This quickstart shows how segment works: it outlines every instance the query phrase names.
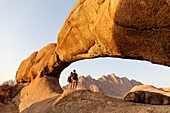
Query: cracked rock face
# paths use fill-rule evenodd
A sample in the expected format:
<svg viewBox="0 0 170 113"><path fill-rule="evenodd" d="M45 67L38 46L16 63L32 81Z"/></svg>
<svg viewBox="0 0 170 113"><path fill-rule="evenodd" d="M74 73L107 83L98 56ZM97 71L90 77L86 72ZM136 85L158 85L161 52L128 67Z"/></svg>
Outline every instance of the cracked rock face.
<svg viewBox="0 0 170 113"><path fill-rule="evenodd" d="M18 83L23 82L29 82L37 76L42 76L46 75L55 76L59 79L61 71L65 68L71 63L78 60L92 58L109 56L112 57L117 57L131 59L146 60L154 63L163 65L170 66L170 0L105 0L78 0L77 4L74 7L65 22L58 36L57 44L50 44L48 45L38 52L33 53L31 56L22 62L17 72L16 79Z"/></svg>

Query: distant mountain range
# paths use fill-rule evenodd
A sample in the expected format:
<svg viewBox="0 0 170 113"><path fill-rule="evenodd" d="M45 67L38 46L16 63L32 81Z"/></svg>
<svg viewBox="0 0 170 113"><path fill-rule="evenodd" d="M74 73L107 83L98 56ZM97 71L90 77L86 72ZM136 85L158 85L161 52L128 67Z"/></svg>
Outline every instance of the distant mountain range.
<svg viewBox="0 0 170 113"><path fill-rule="evenodd" d="M137 85L142 85L142 83L135 80L129 80L128 78L124 77L120 78L120 77L115 76L115 74L111 74L109 75L105 76L103 75L100 79L99 77L96 81L96 79L93 79L89 74L87 77L81 76L80 75L79 80L77 88L84 89L88 89L95 92L99 92L103 94L111 97L120 98L122 99L125 94L133 87Z"/></svg>

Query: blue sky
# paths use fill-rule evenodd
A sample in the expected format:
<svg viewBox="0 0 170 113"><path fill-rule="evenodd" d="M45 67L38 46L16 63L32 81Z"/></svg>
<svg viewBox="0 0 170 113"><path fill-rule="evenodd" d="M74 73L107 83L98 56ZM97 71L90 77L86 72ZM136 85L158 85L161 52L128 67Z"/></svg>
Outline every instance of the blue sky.
<svg viewBox="0 0 170 113"><path fill-rule="evenodd" d="M70 11L76 2L78 0L0 0L0 53L1 51L0 58L0 83L6 80L15 79L15 75L18 68L22 60L28 57L32 52L37 51L49 43L55 43L57 39L58 32L59 32L64 22ZM94 78L102 77L100 75L105 75L113 73L120 77L126 77L130 79L135 79L142 82L146 84L150 84L154 85L158 87L170 87L170 68L168 67L152 64L148 62L142 61L133 60L129 60L114 58L96 58L98 59L85 60L79 61L72 64L62 72L60 83L63 85L67 84L66 80L69 73L74 69L76 69L79 75L90 75Z"/></svg>

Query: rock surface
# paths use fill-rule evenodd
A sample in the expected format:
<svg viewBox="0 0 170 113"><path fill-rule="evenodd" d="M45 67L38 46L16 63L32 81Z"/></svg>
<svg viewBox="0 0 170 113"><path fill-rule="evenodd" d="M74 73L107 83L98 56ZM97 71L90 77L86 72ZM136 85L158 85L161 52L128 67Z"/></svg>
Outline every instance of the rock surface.
<svg viewBox="0 0 170 113"><path fill-rule="evenodd" d="M156 105L158 106L140 104L128 102L123 100L112 98L101 94L96 92L94 92L87 90L78 90L70 91L66 90L62 95L61 94L59 98L55 97L44 100L34 104L28 108L23 111L22 113L55 113L80 113L169 113L170 109L170 106L162 106Z"/></svg>
<svg viewBox="0 0 170 113"><path fill-rule="evenodd" d="M170 92L170 89L168 88L158 88L151 85L140 85L133 87L129 92L141 91L145 91L158 93L166 95L166 93Z"/></svg>
<svg viewBox="0 0 170 113"><path fill-rule="evenodd" d="M57 78L52 77L48 76L43 76L45 77L36 77L36 79L32 80L31 83L29 83L25 84L23 88L20 91L13 99L14 100L12 100L14 104L18 106L20 112L32 105L32 104L37 103L39 102L47 99L50 98L57 96L63 92L63 91L60 86L58 82ZM20 87L19 85L18 87Z"/></svg>
<svg viewBox="0 0 170 113"><path fill-rule="evenodd" d="M13 102L18 106L20 112L25 113L71 113L75 112L80 113L129 113L168 113L170 109L170 106L157 106L134 103L133 103L120 99L113 98L100 93L91 91L86 89L81 89L79 88L75 90L64 90L64 92L58 87L58 83L56 78L48 76L43 76L45 77L37 77L29 83L25 84L24 86L18 94L13 98ZM102 76L104 77L99 79L102 80L110 80L107 78L112 76ZM121 79L112 75L114 79L118 83L119 79L121 82ZM144 85L139 86L139 88L131 88L135 91ZM152 89L152 87L147 86L146 85L147 89ZM87 79L89 79L88 76Z"/></svg>
<svg viewBox="0 0 170 113"><path fill-rule="evenodd" d="M52 43L50 44L49 44L43 48L38 52L35 52L31 54L28 58L23 61L22 62L20 65L16 75L16 79L17 83L22 83L29 82L37 77L37 76L42 77L45 75L53 76L57 78L58 80L56 81L59 81L59 78L61 71L69 65L69 63L64 63L58 58L56 52L55 54L55 49L57 45Z"/></svg>
<svg viewBox="0 0 170 113"><path fill-rule="evenodd" d="M133 87L137 85L141 85L143 84L134 80L130 80L125 77L121 78L118 77L113 74L110 75L104 76L104 75L100 78L97 79L97 80L90 77L90 75L86 77L82 76L79 77L78 85L77 88L83 89L87 89L95 92L99 92L105 95L112 97L119 98L123 99L124 95Z"/></svg>
<svg viewBox="0 0 170 113"><path fill-rule="evenodd" d="M134 87L125 95L124 99L130 101L140 103L150 104L163 105L169 105L170 103L170 94L169 96L170 92L169 93L168 89L164 90L161 88L157 88L151 85L139 85Z"/></svg>
<svg viewBox="0 0 170 113"><path fill-rule="evenodd" d="M125 100L138 103L150 104L157 105L170 105L170 97L159 93L144 91L134 91L136 92L131 92L127 93L125 97L124 98Z"/></svg>

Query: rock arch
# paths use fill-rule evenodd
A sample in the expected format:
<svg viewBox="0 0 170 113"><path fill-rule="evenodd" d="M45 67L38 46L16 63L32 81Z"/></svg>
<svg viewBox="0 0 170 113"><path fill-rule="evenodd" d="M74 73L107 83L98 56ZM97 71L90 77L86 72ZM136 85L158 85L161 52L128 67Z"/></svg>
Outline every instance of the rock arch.
<svg viewBox="0 0 170 113"><path fill-rule="evenodd" d="M43 75L55 76L59 79L61 71L73 62L78 60L99 57L105 57L105 56L131 59L146 60L150 62L167 66L170 66L170 0L104 0L78 0L75 6L66 20L58 36L57 44L50 44L46 46L41 50L32 54L31 56L22 62L17 72L16 77L17 83L24 82L29 82L38 76L45 76Z"/></svg>

